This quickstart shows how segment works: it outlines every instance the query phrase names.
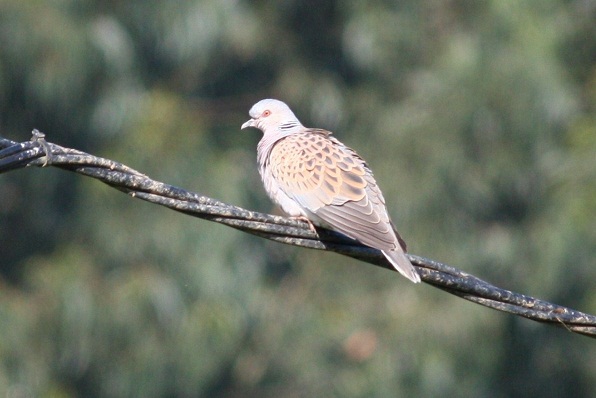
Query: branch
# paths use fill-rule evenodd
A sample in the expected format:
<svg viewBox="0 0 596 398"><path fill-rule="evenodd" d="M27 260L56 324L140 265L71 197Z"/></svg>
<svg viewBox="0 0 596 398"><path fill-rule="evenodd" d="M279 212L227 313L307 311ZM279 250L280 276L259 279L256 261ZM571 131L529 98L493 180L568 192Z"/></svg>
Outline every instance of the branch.
<svg viewBox="0 0 596 398"><path fill-rule="evenodd" d="M34 129L32 141L17 143L0 137L0 173L29 166L43 167L48 165L94 178L134 197L196 217L220 223L267 239L291 245L335 252L392 270L391 266L380 252L334 232L318 228L315 233L305 221L255 212L231 205L151 179L145 175L120 163L54 144L45 141L43 134ZM487 307L527 318L532 320L566 328L570 332L596 337L596 316L587 314L531 297L496 287L474 276L447 265L415 255L408 255L424 282L462 298Z"/></svg>

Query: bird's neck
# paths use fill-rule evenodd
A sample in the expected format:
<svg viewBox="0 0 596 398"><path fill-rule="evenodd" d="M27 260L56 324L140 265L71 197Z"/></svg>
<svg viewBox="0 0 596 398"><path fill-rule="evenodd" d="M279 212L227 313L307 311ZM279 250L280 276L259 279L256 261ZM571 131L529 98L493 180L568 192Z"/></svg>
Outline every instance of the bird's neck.
<svg viewBox="0 0 596 398"><path fill-rule="evenodd" d="M257 146L257 155L258 161L260 165L265 165L272 149L277 142L282 139L283 139L290 134L281 134L264 134Z"/></svg>
<svg viewBox="0 0 596 398"><path fill-rule="evenodd" d="M298 132L304 129L304 126L296 119L277 124L277 127L263 129L263 136L257 147L259 162L266 159L274 145L280 140L288 136Z"/></svg>
<svg viewBox="0 0 596 398"><path fill-rule="evenodd" d="M292 132L296 131L302 128L303 130L304 126L297 120L291 120L286 122L282 123L277 127L278 133L291 132Z"/></svg>
<svg viewBox="0 0 596 398"><path fill-rule="evenodd" d="M263 136L259 142L257 148L257 155L259 164L265 165L271 151L276 143L290 135L294 134L304 128L298 121L292 121L281 124L273 130L265 130Z"/></svg>

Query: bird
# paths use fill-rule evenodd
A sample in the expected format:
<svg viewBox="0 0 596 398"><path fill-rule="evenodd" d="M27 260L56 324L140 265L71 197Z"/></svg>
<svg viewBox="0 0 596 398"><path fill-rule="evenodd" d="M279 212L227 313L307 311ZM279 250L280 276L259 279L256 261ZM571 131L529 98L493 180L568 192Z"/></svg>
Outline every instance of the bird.
<svg viewBox="0 0 596 398"><path fill-rule="evenodd" d="M263 99L252 106L249 112L250 119L240 126L242 130L251 127L261 130L263 135L257 146L257 159L261 178L268 195L288 216L305 219L313 225L338 232L367 246L380 250L394 268L401 274L416 284L420 281L420 276L406 255L406 244L397 231L389 216L382 193L370 169L364 159L353 150L332 136L331 132L324 129L304 127L286 103L275 99Z"/></svg>

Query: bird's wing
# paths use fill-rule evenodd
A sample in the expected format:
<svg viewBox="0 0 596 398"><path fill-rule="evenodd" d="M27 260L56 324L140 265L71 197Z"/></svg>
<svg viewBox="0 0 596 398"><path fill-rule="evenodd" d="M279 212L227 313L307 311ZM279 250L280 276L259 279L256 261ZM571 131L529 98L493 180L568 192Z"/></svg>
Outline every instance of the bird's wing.
<svg viewBox="0 0 596 398"><path fill-rule="evenodd" d="M269 167L281 190L294 201L324 222L326 226L359 241L364 244L381 250L392 251L400 247L405 251L405 244L394 229L387 212L383 196L370 170L362 159L351 149L332 137L328 131L317 129L305 129L304 132L288 136L277 142L270 152Z"/></svg>

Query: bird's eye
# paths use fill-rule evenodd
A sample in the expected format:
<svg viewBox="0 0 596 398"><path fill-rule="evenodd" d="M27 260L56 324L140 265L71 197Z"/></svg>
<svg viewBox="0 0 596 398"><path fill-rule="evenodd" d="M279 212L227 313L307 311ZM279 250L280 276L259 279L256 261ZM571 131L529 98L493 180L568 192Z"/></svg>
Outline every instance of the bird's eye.
<svg viewBox="0 0 596 398"><path fill-rule="evenodd" d="M265 110L262 114L263 117L268 117L271 113L271 111L269 110Z"/></svg>

